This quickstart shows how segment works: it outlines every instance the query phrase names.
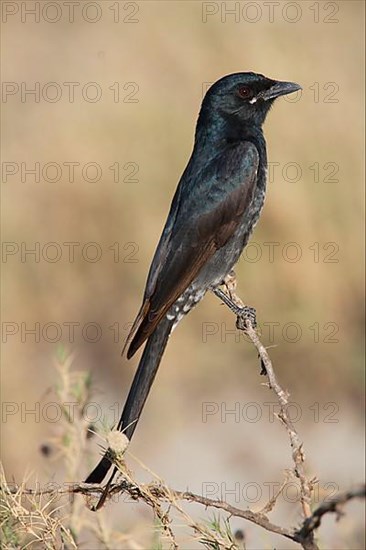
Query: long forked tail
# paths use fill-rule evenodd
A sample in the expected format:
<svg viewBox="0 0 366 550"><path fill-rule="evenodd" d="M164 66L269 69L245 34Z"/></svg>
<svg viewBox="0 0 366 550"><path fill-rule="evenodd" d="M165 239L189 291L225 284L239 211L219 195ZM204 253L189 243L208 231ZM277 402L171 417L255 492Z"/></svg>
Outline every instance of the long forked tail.
<svg viewBox="0 0 366 550"><path fill-rule="evenodd" d="M171 332L175 320L170 320L164 317L148 340L145 347L142 355L126 401L121 417L117 427L121 431L131 440L155 377ZM100 462L86 479L86 483L101 483L112 465L108 458L105 454ZM111 477L107 484L109 486L117 470L115 468Z"/></svg>

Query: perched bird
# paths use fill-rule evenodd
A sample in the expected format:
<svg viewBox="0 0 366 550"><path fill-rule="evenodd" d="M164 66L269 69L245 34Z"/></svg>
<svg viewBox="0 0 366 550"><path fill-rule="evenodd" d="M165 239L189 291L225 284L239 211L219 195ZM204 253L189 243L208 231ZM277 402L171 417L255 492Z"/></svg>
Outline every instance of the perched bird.
<svg viewBox="0 0 366 550"><path fill-rule="evenodd" d="M127 340L129 359L146 342L145 347L117 428L131 439L154 379L170 334L179 321L202 299L207 291L217 289L237 262L259 217L265 198L267 161L266 144L262 129L267 113L276 98L302 89L297 83L276 81L259 74L249 72L231 74L220 79L209 88L203 100L197 123L193 152L176 190L166 222L149 271L142 305ZM111 466L108 451L87 479L87 483L101 483ZM107 486L109 486L116 472L115 468Z"/></svg>

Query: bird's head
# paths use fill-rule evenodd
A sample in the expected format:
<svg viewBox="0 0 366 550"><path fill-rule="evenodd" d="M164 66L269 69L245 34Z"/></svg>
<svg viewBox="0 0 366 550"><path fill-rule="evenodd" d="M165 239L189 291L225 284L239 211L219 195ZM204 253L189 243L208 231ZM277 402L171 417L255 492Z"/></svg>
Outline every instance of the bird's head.
<svg viewBox="0 0 366 550"><path fill-rule="evenodd" d="M206 94L202 104L202 110L212 115L222 117L237 124L244 123L262 125L271 106L276 98L300 90L301 86L292 82L286 82L270 79L262 75L251 72L246 73L237 73L226 76L214 83L209 89Z"/></svg>

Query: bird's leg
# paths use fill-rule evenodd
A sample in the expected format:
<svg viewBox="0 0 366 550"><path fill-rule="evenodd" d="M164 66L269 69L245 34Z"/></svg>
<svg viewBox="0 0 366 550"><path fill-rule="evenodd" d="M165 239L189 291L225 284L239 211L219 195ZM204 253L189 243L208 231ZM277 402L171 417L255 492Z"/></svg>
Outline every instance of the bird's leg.
<svg viewBox="0 0 366 550"><path fill-rule="evenodd" d="M236 285L236 277L234 271L230 271L223 281L222 285L226 288L226 292L219 288L213 288L211 289L216 296L228 306L231 311L237 316L237 328L246 330L246 321L249 320L254 328L256 328L256 310L252 307L245 305L235 293Z"/></svg>
<svg viewBox="0 0 366 550"><path fill-rule="evenodd" d="M231 270L225 277L222 282L222 286L224 286L230 298L234 301L233 298L233 293L235 293L237 286L237 282L236 275L234 271L235 270Z"/></svg>

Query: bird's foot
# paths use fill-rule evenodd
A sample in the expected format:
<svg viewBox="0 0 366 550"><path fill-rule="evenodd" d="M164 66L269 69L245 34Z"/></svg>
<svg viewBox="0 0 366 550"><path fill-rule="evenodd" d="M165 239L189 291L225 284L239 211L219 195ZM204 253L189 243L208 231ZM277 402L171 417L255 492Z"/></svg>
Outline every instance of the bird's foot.
<svg viewBox="0 0 366 550"><path fill-rule="evenodd" d="M242 307L237 307L237 311L233 312L237 315L236 327L241 330L246 330L248 321L250 322L251 326L255 329L257 325L256 312L255 308L248 306Z"/></svg>
<svg viewBox="0 0 366 550"><path fill-rule="evenodd" d="M254 329L257 325L256 318L256 312L255 308L249 306L243 305L240 300L240 304L227 294L219 288L213 288L212 291L224 304L228 306L231 311L237 316L237 320L236 325L238 329L242 330L246 330L247 326L247 321L249 321Z"/></svg>

